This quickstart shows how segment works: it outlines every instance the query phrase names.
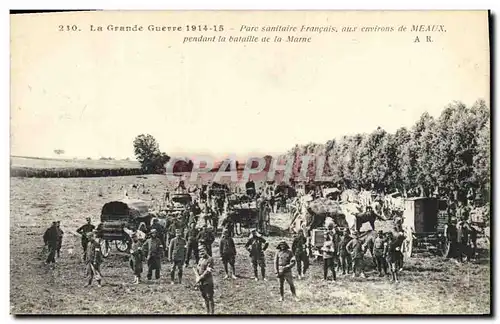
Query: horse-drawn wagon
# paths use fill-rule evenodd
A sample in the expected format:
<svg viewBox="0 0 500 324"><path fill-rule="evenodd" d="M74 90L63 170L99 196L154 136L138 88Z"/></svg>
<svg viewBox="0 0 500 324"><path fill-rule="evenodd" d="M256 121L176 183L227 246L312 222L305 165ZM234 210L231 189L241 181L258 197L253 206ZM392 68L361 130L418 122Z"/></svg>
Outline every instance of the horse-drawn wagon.
<svg viewBox="0 0 500 324"><path fill-rule="evenodd" d="M144 201L140 200L125 199L123 200L108 202L102 207L100 221L101 219L100 234L102 238L101 249L104 257L108 257L110 252L110 245L114 242L117 250L121 252L126 252L130 249L131 243L131 237L125 232L124 228L130 228L137 229L143 222L148 229L151 223L152 215L149 210L149 206Z"/></svg>
<svg viewBox="0 0 500 324"><path fill-rule="evenodd" d="M405 240L402 247L403 254L406 259L410 258L415 250L426 250L444 256L448 256L450 248L450 244L447 240L445 233L446 227L449 221L446 201L436 198L421 197L417 198L409 198L404 201L405 206L403 214L402 229L405 236Z"/></svg>
<svg viewBox="0 0 500 324"><path fill-rule="evenodd" d="M239 225L241 233L241 227L250 228L256 228L265 235L269 235L270 221L270 208L268 205L266 200L262 198L253 199L245 195L236 195L234 194L228 197L228 207L229 211L227 217L231 217L232 223Z"/></svg>

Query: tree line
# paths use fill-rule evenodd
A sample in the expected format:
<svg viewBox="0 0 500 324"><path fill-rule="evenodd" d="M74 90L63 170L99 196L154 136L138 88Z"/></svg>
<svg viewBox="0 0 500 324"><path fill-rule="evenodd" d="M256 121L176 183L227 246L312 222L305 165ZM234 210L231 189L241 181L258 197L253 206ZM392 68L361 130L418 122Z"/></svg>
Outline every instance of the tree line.
<svg viewBox="0 0 500 324"><path fill-rule="evenodd" d="M455 102L447 106L437 119L425 112L411 128L402 127L394 133L390 133L379 127L371 133L358 134L330 140L323 144L311 143L307 145L297 145L286 154L285 158L290 157L294 158L294 176L298 173L301 166L300 157L306 154L312 154L325 157L329 161L325 165L323 174L333 177L333 181L345 188L375 190L381 192L391 192L397 190L410 196L439 196L464 201L472 196L478 196L488 200L490 189L490 112L484 100L479 100L469 108L461 102ZM316 166L314 160L308 167L308 177L315 177Z"/></svg>

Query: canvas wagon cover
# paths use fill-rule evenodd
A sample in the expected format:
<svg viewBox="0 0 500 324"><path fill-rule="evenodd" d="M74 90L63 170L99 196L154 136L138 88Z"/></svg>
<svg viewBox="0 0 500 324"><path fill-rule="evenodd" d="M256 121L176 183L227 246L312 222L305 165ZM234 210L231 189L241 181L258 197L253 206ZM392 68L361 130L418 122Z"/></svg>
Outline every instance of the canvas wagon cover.
<svg viewBox="0 0 500 324"><path fill-rule="evenodd" d="M101 214L101 219L103 215L114 215L118 216L123 215L128 215L134 218L144 217L149 215L149 206L144 201L140 200L129 200L127 199L125 200L108 202L103 206Z"/></svg>

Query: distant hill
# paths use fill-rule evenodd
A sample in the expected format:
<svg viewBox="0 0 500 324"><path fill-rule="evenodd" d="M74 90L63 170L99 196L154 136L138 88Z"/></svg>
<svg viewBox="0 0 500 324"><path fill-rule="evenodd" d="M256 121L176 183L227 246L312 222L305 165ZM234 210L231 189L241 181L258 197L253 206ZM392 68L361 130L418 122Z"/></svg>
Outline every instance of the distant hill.
<svg viewBox="0 0 500 324"><path fill-rule="evenodd" d="M118 160L98 160L76 159L66 159L46 158L11 156L11 169L85 169L121 169L119 168L129 169L140 168L140 164L136 161Z"/></svg>

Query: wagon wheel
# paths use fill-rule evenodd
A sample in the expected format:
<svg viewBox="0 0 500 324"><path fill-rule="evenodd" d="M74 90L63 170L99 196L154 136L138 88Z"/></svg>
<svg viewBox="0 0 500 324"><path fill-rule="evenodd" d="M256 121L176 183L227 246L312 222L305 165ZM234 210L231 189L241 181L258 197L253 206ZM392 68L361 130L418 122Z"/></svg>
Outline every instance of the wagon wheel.
<svg viewBox="0 0 500 324"><path fill-rule="evenodd" d="M101 240L100 244L101 248L101 252L104 258L106 258L108 257L110 252L110 248L109 241L105 240Z"/></svg>
<svg viewBox="0 0 500 324"><path fill-rule="evenodd" d="M130 248L130 241L126 240L115 241L115 245L118 251L123 252L128 252Z"/></svg>

